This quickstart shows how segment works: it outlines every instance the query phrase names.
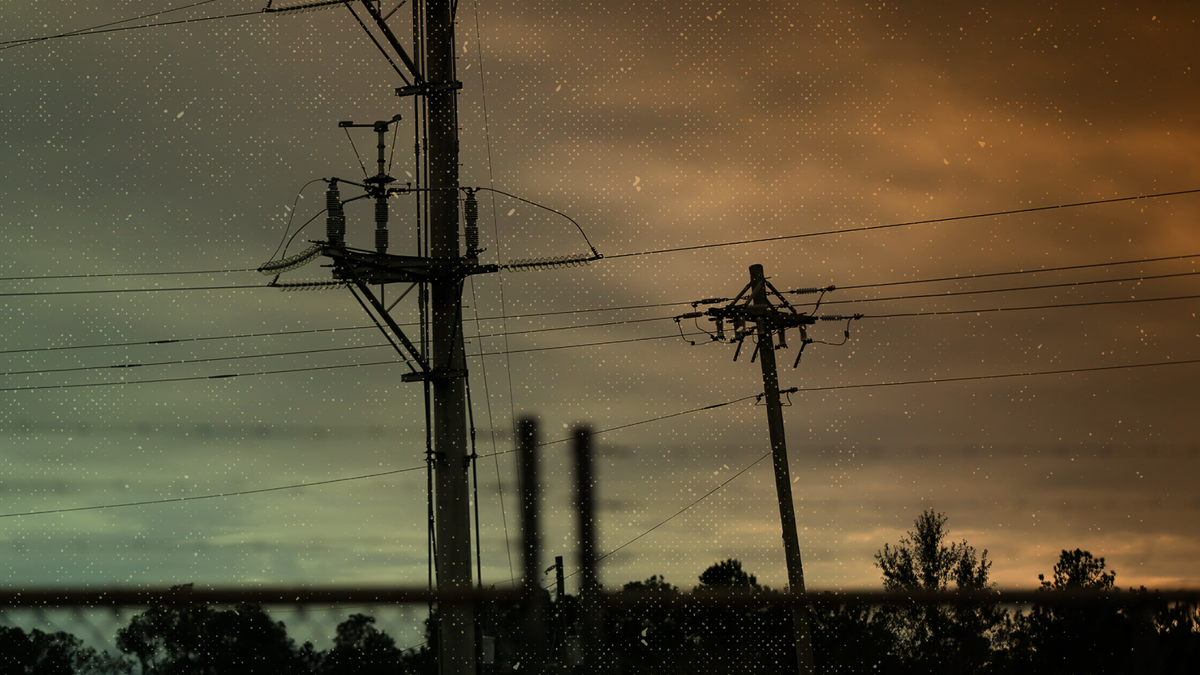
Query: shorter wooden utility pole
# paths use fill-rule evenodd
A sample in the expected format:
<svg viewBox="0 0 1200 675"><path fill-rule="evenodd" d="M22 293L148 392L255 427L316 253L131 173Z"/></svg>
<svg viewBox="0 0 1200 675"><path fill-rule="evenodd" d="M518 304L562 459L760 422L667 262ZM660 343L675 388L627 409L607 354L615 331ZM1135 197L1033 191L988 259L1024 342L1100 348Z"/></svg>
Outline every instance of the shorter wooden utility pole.
<svg viewBox="0 0 1200 675"><path fill-rule="evenodd" d="M775 349L787 348L786 333L787 329L797 329L800 336L800 352L813 341L807 335L806 328L820 320L834 321L858 319L862 315L817 317L797 311L766 279L761 264L749 267L751 281L735 298L723 307L683 315L675 319L696 319L706 316L717 325L713 341L737 342L736 361L747 337L754 336L757 342L750 360L760 359L764 389L760 398L766 406L789 587L792 593L801 596L806 592L792 496ZM811 621L807 604L797 604L792 607L797 659L800 673L810 675L815 672L811 635ZM835 289L831 286L826 288L796 289L790 293L823 293ZM725 297L696 302L692 305L726 303ZM779 300L780 307L773 306L770 299L771 294ZM727 322L733 330L731 334L726 333ZM798 355L793 367L799 363Z"/></svg>

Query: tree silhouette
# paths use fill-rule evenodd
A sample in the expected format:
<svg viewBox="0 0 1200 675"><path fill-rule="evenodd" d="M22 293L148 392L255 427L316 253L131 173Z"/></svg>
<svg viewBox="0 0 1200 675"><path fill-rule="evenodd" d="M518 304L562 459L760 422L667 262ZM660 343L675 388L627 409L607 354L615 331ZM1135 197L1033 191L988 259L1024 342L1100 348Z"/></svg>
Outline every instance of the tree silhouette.
<svg viewBox="0 0 1200 675"><path fill-rule="evenodd" d="M394 639L374 626L375 618L361 614L354 614L337 626L334 644L325 657L321 671L324 675L373 675L385 673L399 675L405 672L401 659L401 652L395 645Z"/></svg>
<svg viewBox="0 0 1200 675"><path fill-rule="evenodd" d="M644 597L632 606L610 612L607 618L606 634L624 667L624 672L653 674L686 673L694 672L696 656L695 644L688 637L688 623L683 613L663 606L662 600L679 594L678 588L666 582L663 577L655 575L644 581L631 582L624 585L624 591L643 593Z"/></svg>
<svg viewBox="0 0 1200 675"><path fill-rule="evenodd" d="M881 609L881 618L895 636L900 655L920 671L944 673L979 672L990 662L992 637L1003 620L1003 613L994 603L980 602L943 607L920 604L888 605ZM885 591L948 591L952 582L956 590L985 590L989 588L988 575L991 566L985 550L980 554L965 542L948 544L947 515L928 510L915 520L915 528L894 547L887 544L874 556L882 573Z"/></svg>
<svg viewBox="0 0 1200 675"><path fill-rule="evenodd" d="M776 604L750 608L706 609L697 611L687 618L690 639L698 646L698 672L719 675L737 673L792 673L796 665L790 613L784 606ZM779 594L759 585L755 576L743 570L741 561L730 558L710 566L699 576L700 584L693 591L698 594L721 590L767 595Z"/></svg>
<svg viewBox="0 0 1200 675"><path fill-rule="evenodd" d="M1028 615L1018 614L1010 623L1009 635L1011 670L1037 674L1094 674L1134 672L1131 657L1138 633L1149 630L1149 626L1138 626L1123 610L1044 603L1035 604ZM1087 551L1076 549L1072 551L1063 550L1053 570L1053 580L1048 580L1040 574L1041 591L1050 594L1069 591L1117 592L1114 572L1105 572L1105 558L1097 558Z"/></svg>
<svg viewBox="0 0 1200 675"><path fill-rule="evenodd" d="M46 633L33 628L27 635L21 628L0 626L0 675L126 675L132 672L134 664L129 660L103 652L97 652L93 647L86 647L80 639L66 632Z"/></svg>
<svg viewBox="0 0 1200 675"><path fill-rule="evenodd" d="M261 673L303 673L303 665L283 623L274 621L257 605L243 604L234 609L220 611L201 605L177 606L154 605L131 620L129 625L117 631L117 647L124 653L133 655L141 666L141 675L255 675ZM188 587L174 587L180 591Z"/></svg>

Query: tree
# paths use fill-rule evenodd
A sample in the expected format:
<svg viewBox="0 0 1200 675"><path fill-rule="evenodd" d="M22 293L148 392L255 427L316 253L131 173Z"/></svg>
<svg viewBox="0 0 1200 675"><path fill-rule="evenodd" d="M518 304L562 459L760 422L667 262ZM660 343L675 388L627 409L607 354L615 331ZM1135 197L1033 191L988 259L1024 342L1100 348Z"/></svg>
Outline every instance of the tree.
<svg viewBox="0 0 1200 675"><path fill-rule="evenodd" d="M699 576L701 584L696 590L701 590L717 588L752 590L761 590L756 577L742 570L742 563L738 560L730 558L711 565Z"/></svg>
<svg viewBox="0 0 1200 675"><path fill-rule="evenodd" d="M326 655L321 673L329 675L372 675L385 673L398 675L405 672L401 660L401 652L395 645L394 639L374 626L375 618L361 614L354 614L337 626L333 648Z"/></svg>
<svg viewBox="0 0 1200 675"><path fill-rule="evenodd" d="M992 639L1003 620L1003 613L993 602L958 603L951 607L918 604L888 605L881 610L881 617L895 637L900 655L920 671L956 673L982 671L990 661ZM952 582L956 590L977 591L989 589L988 574L991 566L986 549L980 554L965 542L948 544L947 515L927 510L914 521L915 528L894 547L887 544L875 556L877 566L881 571L886 592L948 591Z"/></svg>
<svg viewBox="0 0 1200 675"><path fill-rule="evenodd" d="M1012 671L1063 675L1132 672L1131 656L1138 628L1123 609L1074 606L1048 602L1035 604L1028 615L1018 614L1011 622L1008 639ZM1072 551L1063 550L1053 570L1053 580L1047 580L1043 574L1038 576L1041 583L1040 591L1050 594L1074 591L1091 591L1099 593L1116 593L1115 572L1106 572L1104 557L1097 558L1087 551L1076 549Z"/></svg>
<svg viewBox="0 0 1200 675"><path fill-rule="evenodd" d="M140 664L142 675L248 675L262 673L301 673L303 668L293 641L288 637L284 623L274 621L257 605L243 604L234 609L220 611L201 605L175 606L153 605L146 611L132 618L128 626L117 630L117 646L123 653L133 655Z"/></svg>
<svg viewBox="0 0 1200 675"><path fill-rule="evenodd" d="M46 633L34 628L27 635L21 628L0 626L0 675L109 675L118 675L131 672L132 663L110 655L106 652L98 654L94 648L86 647L80 639L66 632Z"/></svg>
<svg viewBox="0 0 1200 675"><path fill-rule="evenodd" d="M760 607L699 610L688 617L688 633L698 650L698 670L717 675L752 672L757 674L786 673L794 672L795 656L790 612L781 604ZM730 558L711 565L699 577L700 584L693 591L698 594L723 590L750 594L779 595L758 583L756 576L743 570L741 561Z"/></svg>
<svg viewBox="0 0 1200 675"><path fill-rule="evenodd" d="M651 674L684 673L694 672L695 644L688 638L686 617L678 610L664 607L662 600L679 595L678 588L666 582L662 576L654 575L644 581L625 583L623 590L642 594L642 598L630 606L609 612L607 617L606 634L620 660L627 665L626 672Z"/></svg>

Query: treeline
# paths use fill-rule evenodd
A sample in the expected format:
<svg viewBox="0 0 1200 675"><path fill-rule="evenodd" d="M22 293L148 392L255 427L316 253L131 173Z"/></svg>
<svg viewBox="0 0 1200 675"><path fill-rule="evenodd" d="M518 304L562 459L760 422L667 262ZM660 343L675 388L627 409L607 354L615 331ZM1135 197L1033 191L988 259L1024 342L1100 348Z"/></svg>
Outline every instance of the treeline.
<svg viewBox="0 0 1200 675"><path fill-rule="evenodd" d="M1046 600L1023 611L986 601L944 606L912 604L817 606L810 615L817 673L1027 674L1200 673L1200 609L1196 604L1103 606L1053 603L1055 593L1078 590L1120 593L1116 581L1103 559L1078 549L1062 552L1048 579L1039 575ZM337 626L332 647L318 651L311 642L296 646L282 622L274 621L260 606L248 605L222 610L200 605L183 607L153 606L116 631L117 653L98 652L70 634L0 627L0 675L254 675L273 674L322 675L437 675L437 616L426 619L426 643L403 652L369 615L355 614ZM605 614L605 652L609 674L668 675L794 674L797 670L790 609L777 605L683 611L669 608L660 599L682 592L659 576L623 586L644 594L636 604ZM895 545L887 544L875 556L887 591L991 590L988 551L979 552L965 542L950 542L945 516L929 510L916 519L915 528ZM489 608L479 612L480 633L489 637L490 662L481 673L516 673L538 669L521 663L522 617L519 607ZM549 657L541 672L571 673L579 661L579 605L575 596L547 597ZM763 586L733 558L707 567L693 593L735 590L767 598L779 592Z"/></svg>

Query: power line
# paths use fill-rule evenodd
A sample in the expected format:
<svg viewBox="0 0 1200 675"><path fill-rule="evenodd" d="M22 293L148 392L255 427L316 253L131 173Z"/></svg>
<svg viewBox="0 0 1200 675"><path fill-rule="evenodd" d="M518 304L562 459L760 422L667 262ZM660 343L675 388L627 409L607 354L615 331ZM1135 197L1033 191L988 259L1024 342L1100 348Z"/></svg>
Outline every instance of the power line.
<svg viewBox="0 0 1200 675"><path fill-rule="evenodd" d="M386 361L360 364L350 364L219 375L109 382L30 386L24 387L0 388L0 392L60 389L102 386L190 381L288 373L363 366L398 364L404 361ZM989 313L1072 308L1092 306L1113 305L1194 299L1200 299L1200 294L1159 298L1149 298L1016 307L901 313L886 315L866 315L862 318L878 319ZM468 358L475 358L587 347L591 347L679 338L680 334L664 335L521 349L468 354ZM313 350L313 352L380 347L389 345L370 345L370 346ZM682 334L685 338L710 334L702 331ZM30 374L43 371L29 371L21 374ZM99 368L122 367L118 366L100 366ZM301 351L292 354L310 353ZM236 358L254 358L249 356Z"/></svg>
<svg viewBox="0 0 1200 675"><path fill-rule="evenodd" d="M1066 369L944 378L936 378L885 383L871 383L801 388L793 388L780 393L802 393L834 390L990 380L1033 376L1070 374L1128 369L1200 364L1200 359ZM254 494L358 480L407 472L422 470L425 466L418 466L384 472L306 483L251 490L185 497L27 512L0 514L0 518L58 513L188 501ZM725 481L666 519L596 560L602 560L646 535L691 508L741 475L770 455L768 452ZM702 411L709 410L749 400L759 395L752 395L733 400L596 431L594 434L600 434ZM541 443L539 447L565 442L570 439L565 438ZM349 367L343 365L325 368ZM479 458L491 457L495 455L484 455ZM356 364L364 366L381 364Z"/></svg>
<svg viewBox="0 0 1200 675"><path fill-rule="evenodd" d="M216 0L205 0L207 1L150 14L140 17L127 19L98 26L53 35L5 41L0 43L0 50L8 49L34 43L70 37L101 34L148 28L161 27L214 20L249 16L262 15L262 11L245 12L215 16L199 17L165 22L110 28L103 27L160 15L205 4Z"/></svg>
<svg viewBox="0 0 1200 675"><path fill-rule="evenodd" d="M254 285L220 286L192 287L166 288L113 289L88 290L34 292L0 293L0 297L56 296L63 295L77 295L146 292L193 291L218 291L257 288L272 288L265 284L256 284Z"/></svg>
<svg viewBox="0 0 1200 675"><path fill-rule="evenodd" d="M1200 364L1200 358L1174 361L1165 361L1146 363L1091 367L1041 371L1037 371L943 378L933 378L926 380L914 380L884 383L870 383L851 385L836 385L802 388L796 388L791 391L800 393L848 389L872 388L898 386L990 380L1034 376L1073 374L1116 370Z"/></svg>
<svg viewBox="0 0 1200 675"><path fill-rule="evenodd" d="M327 480L248 490L175 498L162 499L46 510L0 514L0 518L5 518L125 507L193 501L223 497L240 496L368 479L408 472L423 470L425 466L416 466L407 468ZM733 400L627 424L593 432L596 435L644 424L730 405L758 397L754 395ZM571 439L565 438L538 444L538 448L564 442ZM480 456L476 459L481 459L513 451Z"/></svg>
<svg viewBox="0 0 1200 675"><path fill-rule="evenodd" d="M373 478L421 470L422 466L340 478L296 484L230 492L182 497L108 504L0 514L0 518L6 518L97 510L115 508L185 502L227 497L241 496L332 484Z"/></svg>
<svg viewBox="0 0 1200 675"><path fill-rule="evenodd" d="M284 331L213 336L165 339L144 341L51 347L16 349L0 351L0 355L6 354L74 350L81 349L157 345L219 340L275 336L360 330L372 328L374 326L351 326L349 327Z"/></svg>
<svg viewBox="0 0 1200 675"><path fill-rule="evenodd" d="M615 431L694 413L718 408L742 402L748 400L757 398L761 395L752 395L724 402L670 414L591 432L593 435ZM574 438L568 437L540 443L535 447L543 447L568 442ZM487 455L481 455L480 459L514 453L518 451L514 450L500 451Z"/></svg>
<svg viewBox="0 0 1200 675"><path fill-rule="evenodd" d="M120 273L103 273L60 275L34 276L0 277L0 281L39 280L86 278L100 278L123 277L183 275L212 274L247 272L254 272L257 268L238 268L236 269L200 270L178 271L148 272Z"/></svg>
<svg viewBox="0 0 1200 675"><path fill-rule="evenodd" d="M596 558L594 562L598 562L612 555L654 531L698 504L705 499L723 488L771 455L771 452L767 452L721 483L706 493L658 523L617 547ZM572 577L579 573L579 568L568 575L564 576L564 579Z"/></svg>
<svg viewBox="0 0 1200 675"><path fill-rule="evenodd" d="M39 374L122 368L149 367L172 365L182 365L228 361L285 356L292 356L388 347L393 345L383 344L375 344L284 352L231 356L142 363L133 363L90 366L77 366L61 368L20 371L0 372L0 376Z"/></svg>
<svg viewBox="0 0 1200 675"><path fill-rule="evenodd" d="M240 377L281 374L349 368L364 367L383 365L400 365L403 361L393 360L375 362L309 367L267 371L261 371L203 376L194 376L174 378L165 378L146 380L119 381L92 383L67 384L20 387L0 388L0 392L60 389L107 386L129 385L206 380L226 379Z"/></svg>
<svg viewBox="0 0 1200 675"><path fill-rule="evenodd" d="M1134 304L1152 302L1198 299L1200 295L1184 295L1178 296L1155 298L1137 298L1133 299L1070 303L1004 308L994 308L959 310L945 310L877 315L864 315L863 318L880 319L911 317L993 313L1000 312L1025 311L1048 309L1060 309L1109 305Z"/></svg>
<svg viewBox="0 0 1200 675"><path fill-rule="evenodd" d="M1041 375L1092 372L1130 368L1151 367L1200 363L1200 359L1176 361L1053 371L1019 373L908 381L904 382L805 388L797 388L781 393L822 391L826 390L935 383L957 382ZM718 485L666 518L617 547L596 558L598 562L629 546L689 510L745 473L771 455L771 452L767 452ZM579 573L578 569L563 578L570 578ZM555 442L561 442L568 439L563 439Z"/></svg>
<svg viewBox="0 0 1200 675"><path fill-rule="evenodd" d="M825 305L891 301L915 299L944 298L985 294L1048 289L1127 282L1152 280L1200 275L1200 272L1183 272L1177 273L1110 279L1092 280L1028 286L938 293L921 294L898 296L825 301Z"/></svg>
<svg viewBox="0 0 1200 675"><path fill-rule="evenodd" d="M689 251L729 246L854 233L927 224L932 224L979 218L1003 216L1052 210L1123 202L1200 193L1200 188L1166 193L1115 198L1002 211L868 226L822 231L745 240L644 251L633 253L624 253L605 256L608 260L628 257Z"/></svg>
<svg viewBox="0 0 1200 675"><path fill-rule="evenodd" d="M849 290L921 283L929 283L951 281L965 281L993 277L1049 272L1068 271L1101 267L1107 267L1141 263L1147 263L1199 258L1200 254L1183 255L1094 263L1025 270L1021 270L975 274L964 276L944 277L928 279L911 280L842 286L837 286L838 290Z"/></svg>

